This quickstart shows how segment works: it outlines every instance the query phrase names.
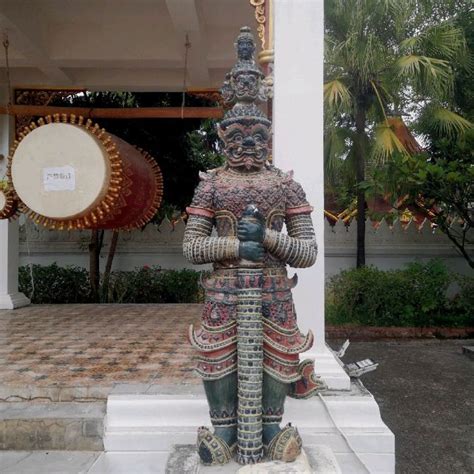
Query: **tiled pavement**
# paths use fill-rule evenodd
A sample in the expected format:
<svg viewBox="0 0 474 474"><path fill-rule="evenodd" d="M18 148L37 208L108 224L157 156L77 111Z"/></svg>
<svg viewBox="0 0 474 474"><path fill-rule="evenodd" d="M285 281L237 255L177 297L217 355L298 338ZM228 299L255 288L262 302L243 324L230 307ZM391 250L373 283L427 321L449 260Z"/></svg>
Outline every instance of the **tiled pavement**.
<svg viewBox="0 0 474 474"><path fill-rule="evenodd" d="M165 305L37 305L10 311L0 311L0 401L14 401L45 398L54 401L105 398L113 386L120 383L141 384L199 383L199 379L193 374L193 350L188 344L186 335L189 324L199 320L201 305Z"/></svg>

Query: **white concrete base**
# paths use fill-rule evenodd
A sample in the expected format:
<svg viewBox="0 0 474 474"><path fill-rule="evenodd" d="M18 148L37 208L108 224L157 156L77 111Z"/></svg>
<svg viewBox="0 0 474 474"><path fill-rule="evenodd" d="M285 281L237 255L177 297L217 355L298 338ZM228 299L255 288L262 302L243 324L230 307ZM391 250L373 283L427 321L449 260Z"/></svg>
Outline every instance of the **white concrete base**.
<svg viewBox="0 0 474 474"><path fill-rule="evenodd" d="M273 474L281 474L290 472L296 474L342 474L337 461L331 449L326 446L316 446L313 451L313 455L316 460L312 467L304 449L298 458L290 464L281 461L265 462L254 465L244 466L237 470L237 474L260 474L264 473Z"/></svg>
<svg viewBox="0 0 474 474"><path fill-rule="evenodd" d="M165 474L166 470L166 465L168 457L168 453L161 451L152 451L148 452L126 452L102 453L92 466L87 472L89 474Z"/></svg>
<svg viewBox="0 0 474 474"><path fill-rule="evenodd" d="M311 359L315 361L315 373L322 378L330 390L351 390L351 383L350 378L332 351L325 345L321 351L311 351L301 354L300 359L302 360L307 359Z"/></svg>
<svg viewBox="0 0 474 474"><path fill-rule="evenodd" d="M225 465L205 466L201 464L195 444L191 445L181 445L175 446L173 451L168 458L165 470L166 474L284 474L342 474L338 463L331 449L327 446L322 445L309 448L304 448L298 457L293 462L289 463L281 461L272 461L264 460L260 463L243 466L232 460ZM110 452L105 454L112 457L115 452ZM141 453L135 453L136 457Z"/></svg>
<svg viewBox="0 0 474 474"><path fill-rule="evenodd" d="M395 469L394 436L381 419L378 406L371 394L359 383L353 383L350 391L329 391L321 396L306 400L288 399L284 421L292 421L298 428L303 439L304 446L309 449L316 446L325 445L332 450L341 468L342 473L370 472L379 474L384 473L393 473ZM196 387L195 393L181 394L179 386L175 394L139 395L112 395L108 397L104 447L107 452L148 451L171 452L175 444L195 444L197 426L209 425L207 402L201 387Z"/></svg>
<svg viewBox="0 0 474 474"><path fill-rule="evenodd" d="M18 291L18 258L19 254L18 249L19 236L18 221L10 222L6 220L0 220L0 309L5 309L9 310L28 305L31 301Z"/></svg>
<svg viewBox="0 0 474 474"><path fill-rule="evenodd" d="M4 309L9 310L15 309L29 305L31 301L22 293L18 292L12 294L0 295L0 310Z"/></svg>

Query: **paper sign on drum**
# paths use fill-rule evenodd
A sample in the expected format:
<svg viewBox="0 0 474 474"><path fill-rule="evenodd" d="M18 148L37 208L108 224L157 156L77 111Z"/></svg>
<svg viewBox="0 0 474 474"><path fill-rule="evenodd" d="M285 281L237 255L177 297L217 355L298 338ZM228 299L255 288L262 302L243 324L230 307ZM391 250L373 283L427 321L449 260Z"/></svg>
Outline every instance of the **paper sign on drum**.
<svg viewBox="0 0 474 474"><path fill-rule="evenodd" d="M43 168L43 184L44 190L49 192L60 191L73 191L76 189L75 170L72 166L64 166L62 167L53 167Z"/></svg>

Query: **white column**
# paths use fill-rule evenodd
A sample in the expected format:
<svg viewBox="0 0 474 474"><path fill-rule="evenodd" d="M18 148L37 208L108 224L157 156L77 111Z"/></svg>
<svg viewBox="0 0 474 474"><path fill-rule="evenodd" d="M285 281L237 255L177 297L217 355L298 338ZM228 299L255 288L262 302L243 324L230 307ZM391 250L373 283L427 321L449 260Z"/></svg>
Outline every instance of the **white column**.
<svg viewBox="0 0 474 474"><path fill-rule="evenodd" d="M19 239L18 222L16 221L9 223L8 220L0 220L0 309L12 309L27 305L31 302L23 294L18 292ZM11 118L2 114L0 117L0 153L5 157L0 162L0 179L4 177L5 173L6 163L13 130L13 122ZM6 94L0 94L0 102L5 103Z"/></svg>
<svg viewBox="0 0 474 474"><path fill-rule="evenodd" d="M316 372L320 374L332 388L349 389L350 380L325 345L324 300L324 213L323 134L323 46L324 34L323 23L324 13L324 0L275 0L275 25L274 32L275 49L273 126L274 132L274 157L275 165L283 170L294 170L294 179L300 182L306 192L308 200L314 208L313 217L318 243L318 256L317 263L309 269L298 269L299 282L294 291L295 304L300 328L304 331L311 329L315 336L315 345L309 355L316 359Z"/></svg>

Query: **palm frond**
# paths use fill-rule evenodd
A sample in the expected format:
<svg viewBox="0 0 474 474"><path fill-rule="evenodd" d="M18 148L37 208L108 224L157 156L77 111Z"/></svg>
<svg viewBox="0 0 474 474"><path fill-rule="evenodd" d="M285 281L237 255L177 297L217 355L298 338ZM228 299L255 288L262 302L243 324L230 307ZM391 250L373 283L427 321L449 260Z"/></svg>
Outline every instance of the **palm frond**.
<svg viewBox="0 0 474 474"><path fill-rule="evenodd" d="M351 95L349 90L344 84L344 83L337 79L324 83L324 99L328 107L332 109L342 109L346 110L350 109L351 105Z"/></svg>
<svg viewBox="0 0 474 474"><path fill-rule="evenodd" d="M385 123L376 126L374 136L372 151L373 158L380 163L384 163L395 153L408 154L407 150L390 126Z"/></svg>
<svg viewBox="0 0 474 474"><path fill-rule="evenodd" d="M453 85L453 76L451 67L448 61L420 55L410 54L399 58L396 64L399 75L412 82L421 91L425 93L432 91L441 95L449 93L452 89Z"/></svg>
<svg viewBox="0 0 474 474"><path fill-rule="evenodd" d="M448 22L440 24L432 26L414 36L407 38L401 42L401 50L408 54L429 56L437 59L452 60L465 50L465 40L462 28L456 27Z"/></svg>
<svg viewBox="0 0 474 474"><path fill-rule="evenodd" d="M353 138L352 130L334 125L327 125L325 130L324 139L324 155L325 171L327 175L332 175L334 171L337 167L339 162L345 160L352 146Z"/></svg>
<svg viewBox="0 0 474 474"><path fill-rule="evenodd" d="M440 106L429 106L424 112L420 120L421 126L424 129L428 132L433 133L439 136L446 136L451 137L462 134L469 130L474 128L474 125L468 120L459 115L453 111Z"/></svg>

